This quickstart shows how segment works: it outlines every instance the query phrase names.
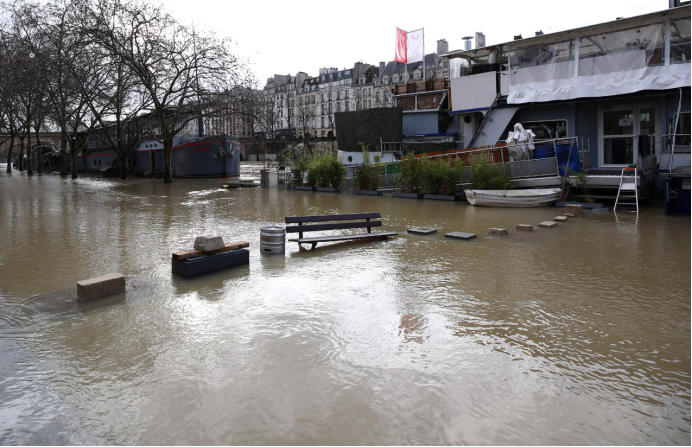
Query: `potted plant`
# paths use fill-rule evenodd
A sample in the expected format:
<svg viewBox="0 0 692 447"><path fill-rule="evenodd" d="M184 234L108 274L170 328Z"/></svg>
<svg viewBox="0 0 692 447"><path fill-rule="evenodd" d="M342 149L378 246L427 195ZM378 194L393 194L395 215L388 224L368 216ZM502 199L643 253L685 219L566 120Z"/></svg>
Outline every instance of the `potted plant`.
<svg viewBox="0 0 692 447"><path fill-rule="evenodd" d="M397 183L399 186L398 191L393 192L392 197L413 198L423 198L424 194L421 192L422 182L422 170L420 161L412 152L401 159L399 167L399 173L396 178Z"/></svg>
<svg viewBox="0 0 692 447"><path fill-rule="evenodd" d="M490 165L485 155L472 160L470 171L470 181L472 189L483 190L508 190L513 188L507 164L502 163Z"/></svg>
<svg viewBox="0 0 692 447"><path fill-rule="evenodd" d="M435 200L450 200L452 201L459 200L459 196L455 195L456 189L456 184L461 180L463 169L463 163L455 163L455 160L447 161L441 157L431 160L427 157L422 157L421 162L422 178L428 192L423 198Z"/></svg>
<svg viewBox="0 0 692 447"><path fill-rule="evenodd" d="M345 172L345 168L334 154L320 155L312 158L308 168L308 181L311 186L316 186L317 191L330 192L340 192L340 186Z"/></svg>
<svg viewBox="0 0 692 447"><path fill-rule="evenodd" d="M379 155L375 155L374 160L375 165L370 163L370 153L366 147L362 147L362 153L363 163L355 168L354 177L354 182L355 186L354 193L364 195L382 195L382 192L377 190L379 185L379 181L381 173L381 167L379 165L380 159Z"/></svg>

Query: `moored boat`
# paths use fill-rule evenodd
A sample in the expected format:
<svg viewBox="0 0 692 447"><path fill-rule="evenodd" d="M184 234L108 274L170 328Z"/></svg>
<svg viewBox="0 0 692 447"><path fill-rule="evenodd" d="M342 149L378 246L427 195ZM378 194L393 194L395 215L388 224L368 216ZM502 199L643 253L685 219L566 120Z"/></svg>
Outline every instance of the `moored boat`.
<svg viewBox="0 0 692 447"><path fill-rule="evenodd" d="M532 207L549 206L555 203L559 198L561 188L551 188L549 189L531 189L509 190L466 190L465 193L469 203L476 206L503 207Z"/></svg>

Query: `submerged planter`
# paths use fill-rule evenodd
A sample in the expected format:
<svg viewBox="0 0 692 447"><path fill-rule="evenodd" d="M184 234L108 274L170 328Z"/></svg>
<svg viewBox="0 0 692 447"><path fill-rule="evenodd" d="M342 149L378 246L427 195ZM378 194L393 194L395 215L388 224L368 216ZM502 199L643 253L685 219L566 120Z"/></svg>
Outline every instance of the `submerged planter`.
<svg viewBox="0 0 692 447"><path fill-rule="evenodd" d="M354 194L359 195L370 195L379 196L383 195L383 192L381 191L358 190L357 190L354 190Z"/></svg>
<svg viewBox="0 0 692 447"><path fill-rule="evenodd" d="M328 192L339 193L341 192L341 188L328 188L318 187L317 186L316 191L323 192Z"/></svg>
<svg viewBox="0 0 692 447"><path fill-rule="evenodd" d="M416 199L420 199L424 197L426 195L423 193L412 193L394 192L393 194L392 192L392 197L407 198Z"/></svg>
<svg viewBox="0 0 692 447"><path fill-rule="evenodd" d="M296 185L295 188L296 190L303 191L315 191L316 189L315 187L307 186L300 186Z"/></svg>
<svg viewBox="0 0 692 447"><path fill-rule="evenodd" d="M457 201L461 198L457 195L447 195L429 194L425 194L424 198L430 200L434 200L453 201Z"/></svg>

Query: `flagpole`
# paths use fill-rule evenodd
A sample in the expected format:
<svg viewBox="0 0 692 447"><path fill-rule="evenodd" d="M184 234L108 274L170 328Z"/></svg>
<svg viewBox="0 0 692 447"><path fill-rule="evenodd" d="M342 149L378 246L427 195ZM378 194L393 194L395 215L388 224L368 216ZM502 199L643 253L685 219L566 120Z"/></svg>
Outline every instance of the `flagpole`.
<svg viewBox="0 0 692 447"><path fill-rule="evenodd" d="M423 30L423 74L423 79L425 82L426 78L426 67L425 55L426 57L425 50L425 32L423 27Z"/></svg>

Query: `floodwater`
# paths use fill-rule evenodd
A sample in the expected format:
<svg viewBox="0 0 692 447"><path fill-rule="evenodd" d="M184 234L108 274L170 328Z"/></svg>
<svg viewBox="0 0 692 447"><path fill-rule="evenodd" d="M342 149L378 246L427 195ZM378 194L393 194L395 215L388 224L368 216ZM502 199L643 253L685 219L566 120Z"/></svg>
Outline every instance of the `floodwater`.
<svg viewBox="0 0 692 447"><path fill-rule="evenodd" d="M5 174L0 172L0 378L0 444L690 444L690 217L664 217L662 206L644 206L638 217L631 213L586 214L554 228L506 236L485 236L486 229L551 220L561 209L484 209L458 203L265 189L219 189L222 180L178 180L167 186L160 180L72 179L51 175ZM259 253L260 226L283 225L283 216L381 211L384 229L401 233L388 241L319 245L315 251L300 250L289 242L284 256ZM227 242L242 240L250 242L250 265L191 280L171 276L170 253L192 247L195 234L220 233ZM127 293L79 306L75 301L75 281L115 272L128 275ZM413 225L438 228L437 234L419 237L405 233ZM477 232L478 238L468 241L444 238L445 232Z"/></svg>

